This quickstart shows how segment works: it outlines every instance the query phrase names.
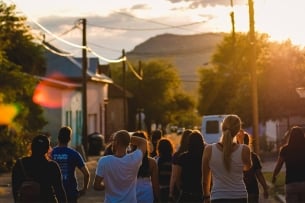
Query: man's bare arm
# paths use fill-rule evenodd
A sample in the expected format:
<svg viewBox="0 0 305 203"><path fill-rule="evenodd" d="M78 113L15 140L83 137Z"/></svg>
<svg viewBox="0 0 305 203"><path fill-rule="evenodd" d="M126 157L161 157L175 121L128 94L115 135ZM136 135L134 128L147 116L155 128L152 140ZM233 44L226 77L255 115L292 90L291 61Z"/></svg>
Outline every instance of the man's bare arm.
<svg viewBox="0 0 305 203"><path fill-rule="evenodd" d="M141 150L143 153L144 154L146 153L147 147L147 143L146 139L139 137L135 136L131 136L130 142L132 143L130 144L137 146L137 148Z"/></svg>
<svg viewBox="0 0 305 203"><path fill-rule="evenodd" d="M93 182L93 186L95 190L101 191L105 190L105 186L103 180L103 178L99 176L96 175Z"/></svg>

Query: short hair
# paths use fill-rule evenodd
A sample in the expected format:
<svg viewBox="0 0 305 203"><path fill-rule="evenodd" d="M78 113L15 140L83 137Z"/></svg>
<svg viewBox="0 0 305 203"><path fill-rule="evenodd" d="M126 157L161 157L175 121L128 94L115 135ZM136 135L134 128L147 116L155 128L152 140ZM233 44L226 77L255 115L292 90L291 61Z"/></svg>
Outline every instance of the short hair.
<svg viewBox="0 0 305 203"><path fill-rule="evenodd" d="M116 132L114 136L114 141L117 141L119 145L120 144L122 146L127 147L129 145L130 141L130 136L128 131L124 130L120 130Z"/></svg>
<svg viewBox="0 0 305 203"><path fill-rule="evenodd" d="M59 142L63 144L67 144L71 139L72 131L71 127L67 126L62 126L64 127L61 127L58 134L58 138Z"/></svg>
<svg viewBox="0 0 305 203"><path fill-rule="evenodd" d="M48 151L50 146L50 142L47 136L43 135L44 134L40 134L35 137L34 137L32 141L31 146L32 155L45 155Z"/></svg>

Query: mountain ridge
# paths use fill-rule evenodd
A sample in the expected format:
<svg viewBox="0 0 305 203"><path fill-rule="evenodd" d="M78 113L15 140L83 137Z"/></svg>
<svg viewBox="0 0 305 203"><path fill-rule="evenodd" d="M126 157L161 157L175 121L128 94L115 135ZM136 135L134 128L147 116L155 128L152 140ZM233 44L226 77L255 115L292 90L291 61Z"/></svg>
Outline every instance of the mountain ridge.
<svg viewBox="0 0 305 203"><path fill-rule="evenodd" d="M199 67L202 67L209 62L212 55L215 51L218 45L223 39L225 33L205 33L193 35L181 35L165 33L165 34L158 35L150 38L138 45L132 50L126 53L127 58L134 60L139 60L144 61L157 58L168 59L172 61L174 66L177 67L178 72L181 78L183 87L186 91L189 91L196 94L197 88L199 83L199 79L197 71Z"/></svg>

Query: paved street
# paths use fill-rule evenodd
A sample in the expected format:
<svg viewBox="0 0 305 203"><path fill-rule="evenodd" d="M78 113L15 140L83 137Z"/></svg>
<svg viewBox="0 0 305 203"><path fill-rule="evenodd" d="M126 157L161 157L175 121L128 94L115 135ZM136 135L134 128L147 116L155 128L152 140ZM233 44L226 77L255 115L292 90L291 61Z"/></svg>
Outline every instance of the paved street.
<svg viewBox="0 0 305 203"><path fill-rule="evenodd" d="M93 190L92 183L98 158L99 157L89 157L87 162L91 175L90 189L88 191L85 196L84 196L79 199L79 203L102 203L104 198L104 192L98 191ZM0 202L3 203L13 203L13 200L11 192L11 175L10 173L6 173L4 174L0 174ZM275 162L274 164L275 159L271 159L273 160L265 160L265 162L263 162L263 171L273 171ZM262 199L261 198L260 203L277 203L284 202L278 200L272 199L268 199L266 200ZM82 184L81 178L80 180L80 184ZM78 177L79 176L79 172L77 172Z"/></svg>

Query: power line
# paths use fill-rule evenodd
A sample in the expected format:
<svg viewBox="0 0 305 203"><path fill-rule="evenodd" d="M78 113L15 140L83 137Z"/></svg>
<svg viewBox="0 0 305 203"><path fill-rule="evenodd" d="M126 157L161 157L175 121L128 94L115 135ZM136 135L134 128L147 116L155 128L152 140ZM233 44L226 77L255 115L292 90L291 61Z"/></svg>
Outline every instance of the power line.
<svg viewBox="0 0 305 203"><path fill-rule="evenodd" d="M69 33L75 29L78 28L78 25L74 25L68 30L67 30L62 33L57 36L60 37L61 37ZM56 39L57 38L53 38L49 40L46 42L50 42Z"/></svg>
<svg viewBox="0 0 305 203"><path fill-rule="evenodd" d="M118 27L114 27L103 25L97 25L92 23L88 23L88 25L96 27L98 27L106 29L118 30L135 31L151 31L162 30L166 30L176 28L181 28L179 29L189 26L191 26L205 22L205 20L203 21L190 23L186 24L178 25L169 25L163 24L167 26L166 27L146 28L136 28Z"/></svg>
<svg viewBox="0 0 305 203"><path fill-rule="evenodd" d="M106 49L110 51L118 53L119 51L121 54L121 50L115 49L108 47L100 45L97 44L93 42L88 41L87 40L88 44L90 44L96 47Z"/></svg>
<svg viewBox="0 0 305 203"><path fill-rule="evenodd" d="M188 29L183 28L185 25L181 27L180 26L176 27L178 26L173 26L168 24L156 21L148 19L140 18L132 15L125 12L118 11L114 11L117 13L121 15L123 15L134 18L149 22L160 25L161 25L169 27L166 29L171 28L179 28L181 29L191 31ZM206 22L204 21L200 22L198 22L195 24L199 23ZM191 23L189 24L187 25L189 25L193 24Z"/></svg>
<svg viewBox="0 0 305 203"><path fill-rule="evenodd" d="M57 55L66 57L70 56L74 56L73 55L72 53L64 53L56 51L53 49L52 49L43 42L39 43L46 49L51 52Z"/></svg>
<svg viewBox="0 0 305 203"><path fill-rule="evenodd" d="M90 48L91 47L86 46L82 46L68 41L54 34L46 28L32 18L25 12L21 10L27 17L29 19L36 25L41 29L58 40L64 43L73 47L81 49L85 49L90 52L94 55L98 57L101 60L111 63L116 63L127 60L126 59L126 57L124 57L120 59L115 60L109 59L100 55L99 55ZM17 4L12 1L16 6Z"/></svg>

